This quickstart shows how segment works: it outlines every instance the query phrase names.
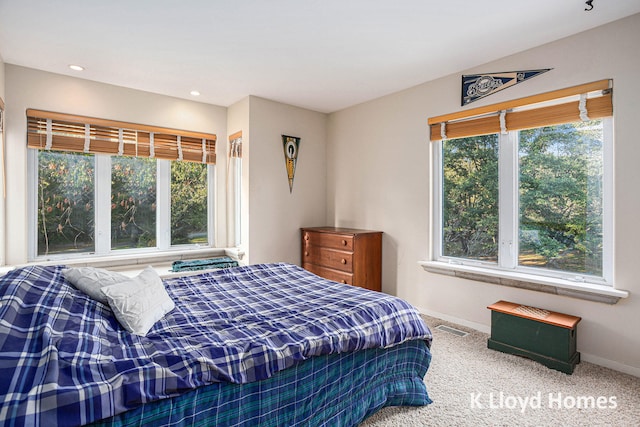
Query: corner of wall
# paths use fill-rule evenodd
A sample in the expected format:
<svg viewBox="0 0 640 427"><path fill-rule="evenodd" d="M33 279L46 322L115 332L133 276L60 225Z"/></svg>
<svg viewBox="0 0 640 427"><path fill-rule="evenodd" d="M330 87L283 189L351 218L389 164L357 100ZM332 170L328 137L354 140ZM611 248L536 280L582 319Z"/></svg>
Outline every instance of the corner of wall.
<svg viewBox="0 0 640 427"><path fill-rule="evenodd" d="M249 181L250 159L249 155L250 149L250 106L251 96L247 96L228 107L227 112L227 135L224 142L226 147L227 138L238 131L242 131L242 188L241 211L241 228L240 245L239 249L244 252L243 263L249 264L251 259L249 247Z"/></svg>
<svg viewBox="0 0 640 427"><path fill-rule="evenodd" d="M0 266L5 265L5 250L6 252L5 243L6 240L5 235L5 198L3 193L3 197L0 198ZM4 138L4 111L2 111L2 116L0 118L3 122L0 125L2 129L0 132L0 159L2 171L0 175L0 187L4 188L5 185L4 180L5 161ZM5 63L0 55L0 108L4 110L5 100Z"/></svg>
<svg viewBox="0 0 640 427"><path fill-rule="evenodd" d="M1 55L0 56L0 99L5 100L5 64L3 59Z"/></svg>

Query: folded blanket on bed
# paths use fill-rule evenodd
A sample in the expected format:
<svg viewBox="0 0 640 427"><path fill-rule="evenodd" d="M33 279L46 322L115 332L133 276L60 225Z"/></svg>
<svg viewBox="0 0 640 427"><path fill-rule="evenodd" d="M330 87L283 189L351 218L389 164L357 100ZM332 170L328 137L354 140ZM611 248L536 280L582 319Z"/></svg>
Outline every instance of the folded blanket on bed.
<svg viewBox="0 0 640 427"><path fill-rule="evenodd" d="M238 262L228 257L219 257L215 258L194 260L180 260L172 262L172 272L191 271L234 267L238 267Z"/></svg>
<svg viewBox="0 0 640 427"><path fill-rule="evenodd" d="M80 425L120 413L145 403L172 396L215 382L247 383L264 379L303 360L321 355L389 347L415 338L431 343L431 333L415 309L403 300L381 293L329 281L291 264L259 264L164 280L165 288L175 303L175 309L154 325L145 337L134 335L124 330L107 307L74 288L61 274L62 266L53 267L33 266L13 270L0 278L0 419L11 425Z"/></svg>

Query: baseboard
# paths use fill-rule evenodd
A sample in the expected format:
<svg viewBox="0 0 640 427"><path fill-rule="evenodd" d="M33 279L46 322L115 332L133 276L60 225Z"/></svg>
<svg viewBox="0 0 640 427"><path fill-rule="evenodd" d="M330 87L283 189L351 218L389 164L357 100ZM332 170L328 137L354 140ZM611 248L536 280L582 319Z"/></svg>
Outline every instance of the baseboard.
<svg viewBox="0 0 640 427"><path fill-rule="evenodd" d="M474 322L469 321L452 316L442 313L418 307L417 306L418 311L423 314L432 317L436 318L470 328L490 335L490 326ZM437 325L431 325L435 327Z"/></svg>
<svg viewBox="0 0 640 427"><path fill-rule="evenodd" d="M611 360L603 358L593 355L587 353L581 352L581 360L584 361L630 375L640 378L640 368L627 365Z"/></svg>
<svg viewBox="0 0 640 427"><path fill-rule="evenodd" d="M631 375L636 377L640 377L640 368L627 365L608 359L585 353L581 351L581 360L620 372ZM490 326L462 319L442 313L418 307L417 308L419 312L425 315L470 328L487 334L491 334L491 330ZM429 325L434 327L437 325Z"/></svg>

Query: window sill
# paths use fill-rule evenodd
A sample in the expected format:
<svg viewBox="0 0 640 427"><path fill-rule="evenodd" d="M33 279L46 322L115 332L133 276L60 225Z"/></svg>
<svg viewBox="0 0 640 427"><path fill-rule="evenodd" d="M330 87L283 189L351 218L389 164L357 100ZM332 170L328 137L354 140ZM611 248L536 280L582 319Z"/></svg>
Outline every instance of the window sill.
<svg viewBox="0 0 640 427"><path fill-rule="evenodd" d="M12 266L8 265L0 267L0 277L15 268L31 265L63 265L71 267L83 267L87 266L101 268L106 268L119 271L127 274L134 275L138 273L148 265L153 265L154 269L163 277L167 277L177 275L170 272L172 262L178 260L188 260L224 256L230 256L232 259L241 260L245 253L237 248L207 248L205 249L192 249L144 253L121 255L115 255L69 259L55 259L31 262L26 264Z"/></svg>
<svg viewBox="0 0 640 427"><path fill-rule="evenodd" d="M489 269L472 266L468 266L435 261L419 261L418 263L425 271L505 286L536 291L611 304L616 304L620 299L629 297L629 292L613 288L609 286L586 283L577 283L568 280L507 271Z"/></svg>

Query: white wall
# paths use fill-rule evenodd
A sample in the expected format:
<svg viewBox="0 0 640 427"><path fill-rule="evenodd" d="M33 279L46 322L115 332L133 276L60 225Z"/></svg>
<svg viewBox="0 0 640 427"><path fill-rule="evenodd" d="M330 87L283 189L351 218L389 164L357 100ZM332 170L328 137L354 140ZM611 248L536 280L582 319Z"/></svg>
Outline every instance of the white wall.
<svg viewBox="0 0 640 427"><path fill-rule="evenodd" d="M6 174L7 178L6 219L6 264L19 264L27 262L27 182L26 109L30 108L144 124L216 134L223 143L217 150L219 161L216 167L217 192L224 191L224 180L226 151L226 108L119 87L7 64L5 68L6 92ZM217 206L217 224L216 235L226 239L224 224L225 209L224 204Z"/></svg>
<svg viewBox="0 0 640 427"><path fill-rule="evenodd" d="M254 263L283 261L300 264L300 227L326 225L326 215L326 114L320 113L252 96L250 100L250 130L249 151L250 164L249 191L250 220L249 227L249 262ZM301 137L292 193L289 190L281 134Z"/></svg>
<svg viewBox="0 0 640 427"><path fill-rule="evenodd" d="M578 346L584 358L640 376L640 335L634 325L640 324L640 282L638 276L640 193L637 188L640 181L640 147L637 136L637 122L640 115L640 85L637 43L640 39L640 14L602 27L431 82L332 114L328 120L327 150L328 222L339 225L383 230L383 290L404 298L423 310L485 327L490 324L490 313L487 306L501 299L540 307L583 317L578 329ZM417 262L429 256L430 210L430 158L427 122L429 117L460 110L460 74L534 69L553 68L550 72L471 104L475 107L608 78L614 79L615 156L615 287L630 291L631 297L612 305L483 283L424 272Z"/></svg>

